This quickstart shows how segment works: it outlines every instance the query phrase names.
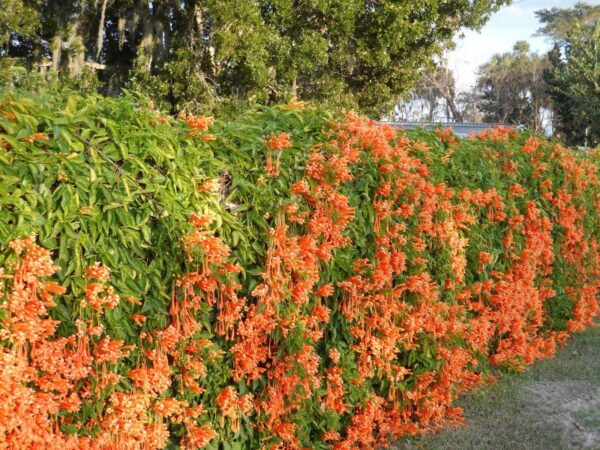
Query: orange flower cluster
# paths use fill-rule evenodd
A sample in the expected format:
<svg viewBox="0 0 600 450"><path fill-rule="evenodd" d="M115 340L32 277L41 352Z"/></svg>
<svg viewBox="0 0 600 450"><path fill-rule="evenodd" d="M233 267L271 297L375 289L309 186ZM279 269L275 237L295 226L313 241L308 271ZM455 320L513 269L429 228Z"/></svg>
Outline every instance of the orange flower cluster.
<svg viewBox="0 0 600 450"><path fill-rule="evenodd" d="M455 146L459 143L458 139L451 128L447 128L443 129L439 128L434 129L434 133L440 138L441 142L445 143L450 149Z"/></svg>
<svg viewBox="0 0 600 450"><path fill-rule="evenodd" d="M49 278L57 271L48 253L28 238L10 244L16 258L8 273L1 272L0 337L6 344L0 349L0 448L163 448L174 444L198 449L218 441L242 443L244 448L285 449L327 447L339 450L378 448L403 435L431 430L449 421L462 421L462 412L452 404L460 392L487 381L488 364L519 370L537 359L553 355L570 333L592 325L599 311L600 251L597 232L591 230L589 205L600 205L598 169L567 149L533 138L521 139L514 130L500 127L476 136L477 140L511 145L511 151L492 151L489 161L501 179L481 186L435 175L453 159L469 157L447 130L430 136L437 144L418 142L367 119L349 114L343 121L331 123L321 142L308 149L302 171L289 185L290 196L268 213L270 227L251 267L239 266L222 230L214 230L212 215L192 214L181 244L185 272L177 277L166 322L161 322L134 299L121 303L110 283L110 269L98 263L88 267L85 297L73 322L53 320L48 312L64 289ZM268 176L279 175L280 150L292 146L287 133L265 139ZM121 337L113 333L109 318L125 310L135 325ZM210 121L195 117L189 126L204 132ZM206 181L202 196L219 195Z"/></svg>
<svg viewBox="0 0 600 450"><path fill-rule="evenodd" d="M23 139L28 143L32 143L35 141L46 141L50 139L48 136L42 133L35 133Z"/></svg>
<svg viewBox="0 0 600 450"><path fill-rule="evenodd" d="M4 276L8 281L7 301L0 306L2 321L1 336L7 343L0 352L0 371L1 375L0 392L4 397L0 409L0 445L9 448L88 448L91 440L84 435L65 434L60 431L60 426L69 424L69 413L77 413L82 406L97 399L105 389L118 383L119 375L107 370L107 364L117 365L120 359L126 356L130 348L123 346L123 341L112 340L107 336L98 341L96 337L102 334L102 327L90 326L86 328L82 321L78 322L78 333L65 337L55 337L58 321L50 319L48 308L55 306L54 297L66 291L54 281L44 282L44 278L52 275L60 268L52 264L49 252L41 248L30 238L13 241L10 245L17 257L13 274ZM88 274L106 281L107 273L102 266L96 265L89 269Z"/></svg>
<svg viewBox="0 0 600 450"><path fill-rule="evenodd" d="M500 126L493 127L478 133L475 133L468 137L472 139L476 139L482 141L507 142L511 139L515 139L517 137L517 133L514 127L498 125Z"/></svg>
<svg viewBox="0 0 600 450"><path fill-rule="evenodd" d="M217 435L209 424L197 425L196 418L204 413L202 407L191 406L185 401L160 397L171 387L173 368L169 356L178 355L176 345L184 340L173 325L157 333L158 345L143 351L137 368L129 371L126 377L133 390L124 393L114 389L124 380L119 368L137 347L105 334L102 324L94 325L94 314L88 326L81 320L77 320L77 332L67 337L56 337L58 321L49 318L48 308L55 306L54 296L63 294L66 290L53 281L44 282L43 278L53 275L59 268L52 264L49 252L36 245L31 237L12 242L11 246L17 258L13 275L3 275L8 300L0 306L1 326L0 337L8 343L0 350L0 392L4 399L0 408L0 445L4 448L37 448L60 449L165 448L170 434L167 422L184 424L186 428L182 441L185 449L206 445ZM110 271L99 263L87 268L87 277L109 283ZM181 375L192 380L206 374L200 361L188 359L188 372ZM81 306L81 317L89 316L90 311L99 311L89 298L89 286ZM245 396L238 400L240 410L247 413L251 397ZM85 415L86 423L81 422L80 413L93 405L97 413ZM185 352L196 354L200 349L189 345ZM147 339L144 345L148 346L152 339ZM65 427L73 430L65 434Z"/></svg>
<svg viewBox="0 0 600 450"><path fill-rule="evenodd" d="M272 131L268 140L265 136L265 142L267 149L267 159L265 169L267 176L274 177L279 175L280 167L280 160L281 156L279 152L284 149L292 147L292 143L290 139L290 135L287 133L281 133L276 136ZM272 156L274 151L276 154L275 158Z"/></svg>
<svg viewBox="0 0 600 450"><path fill-rule="evenodd" d="M187 124L192 130L205 131L209 128L208 127L214 123L214 118L201 115L196 117L191 115L187 115L183 117Z"/></svg>
<svg viewBox="0 0 600 450"><path fill-rule="evenodd" d="M101 313L103 312L103 308L112 309L118 305L120 298L115 292L113 287L107 284L110 277L110 269L97 262L90 266L86 270L86 277L91 280L95 279L99 282L91 282L86 286L85 293L85 300L82 304L83 308L87 306Z"/></svg>
<svg viewBox="0 0 600 450"><path fill-rule="evenodd" d="M214 124L214 119L215 118L203 115L195 116L183 113L181 117L186 123L189 128L189 136L192 137L200 136L203 141L211 141L215 140L214 135L207 133L208 127Z"/></svg>

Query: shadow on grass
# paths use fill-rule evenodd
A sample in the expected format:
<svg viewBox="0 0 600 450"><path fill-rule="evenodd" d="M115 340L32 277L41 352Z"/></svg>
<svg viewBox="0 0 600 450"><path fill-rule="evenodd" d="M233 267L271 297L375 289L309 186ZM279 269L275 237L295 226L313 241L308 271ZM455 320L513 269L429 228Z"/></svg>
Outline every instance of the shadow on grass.
<svg viewBox="0 0 600 450"><path fill-rule="evenodd" d="M537 362L524 373L505 375L497 384L467 394L457 403L465 409L466 425L445 429L438 433L409 439L399 442L394 448L398 450L424 449L429 450L466 450L470 449L485 450L545 450L600 449L600 327L576 335L569 342L566 348L558 353L554 358Z"/></svg>

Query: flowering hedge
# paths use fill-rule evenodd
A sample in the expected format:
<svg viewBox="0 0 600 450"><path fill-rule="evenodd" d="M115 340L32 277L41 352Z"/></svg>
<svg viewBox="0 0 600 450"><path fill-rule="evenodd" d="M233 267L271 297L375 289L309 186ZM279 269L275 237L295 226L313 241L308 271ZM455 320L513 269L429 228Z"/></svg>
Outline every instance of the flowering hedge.
<svg viewBox="0 0 600 450"><path fill-rule="evenodd" d="M207 117L169 118L130 98L71 97L33 98L25 94L6 94L0 103L0 259L4 268L0 274L0 446L11 448L313 448L374 448L407 433L422 432L462 417L452 401L464 390L493 379L494 367L516 370L555 351L570 333L594 324L600 283L599 223L600 191L595 154L583 155L540 138L501 127L461 141L448 131L403 133L354 115L334 118L298 103L250 113L231 123L214 123Z"/></svg>

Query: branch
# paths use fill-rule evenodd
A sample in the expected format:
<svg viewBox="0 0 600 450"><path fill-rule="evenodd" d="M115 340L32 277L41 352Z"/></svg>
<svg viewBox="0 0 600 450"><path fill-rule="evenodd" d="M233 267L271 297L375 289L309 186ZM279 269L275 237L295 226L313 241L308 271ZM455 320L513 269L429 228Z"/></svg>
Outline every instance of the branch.
<svg viewBox="0 0 600 450"><path fill-rule="evenodd" d="M75 135L83 142L87 145L95 150L103 159L111 164L116 168L116 172L117 178L118 178L121 172L121 166L120 166L114 161L110 158L102 151L95 145L85 138L79 134Z"/></svg>

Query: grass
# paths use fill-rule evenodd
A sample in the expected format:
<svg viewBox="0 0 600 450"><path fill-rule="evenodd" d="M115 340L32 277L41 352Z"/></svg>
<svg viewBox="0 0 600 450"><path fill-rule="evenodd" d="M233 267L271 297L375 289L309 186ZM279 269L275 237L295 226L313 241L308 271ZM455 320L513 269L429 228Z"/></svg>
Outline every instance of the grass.
<svg viewBox="0 0 600 450"><path fill-rule="evenodd" d="M570 340L566 348L558 353L555 358L536 362L525 373L506 375L496 384L467 394L457 403L465 409L466 425L445 429L437 433L413 438L398 443L395 448L399 450L425 449L430 450L464 449L491 450L538 450L600 449L600 328L593 328L577 335Z"/></svg>

